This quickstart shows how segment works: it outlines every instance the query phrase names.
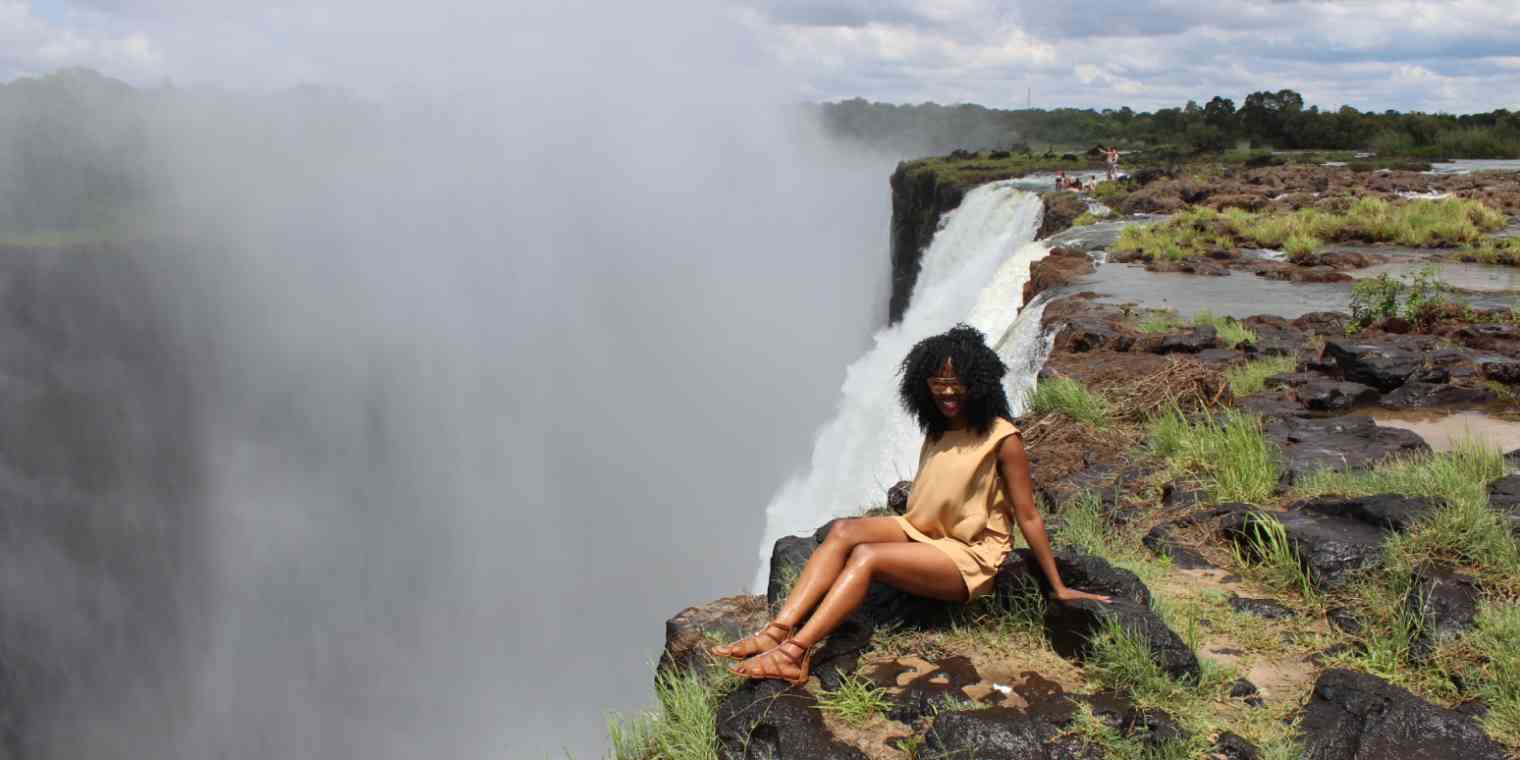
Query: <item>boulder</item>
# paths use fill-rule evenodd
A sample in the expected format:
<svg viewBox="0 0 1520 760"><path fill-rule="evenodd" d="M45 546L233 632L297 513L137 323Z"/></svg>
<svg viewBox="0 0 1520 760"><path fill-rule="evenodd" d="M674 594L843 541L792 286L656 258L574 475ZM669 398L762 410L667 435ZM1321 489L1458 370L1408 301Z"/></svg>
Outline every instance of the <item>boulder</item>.
<svg viewBox="0 0 1520 760"><path fill-rule="evenodd" d="M1423 365L1421 354L1394 345L1377 343L1359 343L1346 340L1331 339L1326 341L1324 355L1334 360L1342 379L1367 385L1385 392L1393 390L1404 383L1406 379Z"/></svg>
<svg viewBox="0 0 1520 760"><path fill-rule="evenodd" d="M1345 411L1377 400L1379 394L1375 389L1359 383L1342 381L1313 380L1302 385L1294 390L1294 396L1305 408L1314 411Z"/></svg>
<svg viewBox="0 0 1520 760"><path fill-rule="evenodd" d="M1120 332L1102 321L1089 319L1078 319L1068 322L1058 330L1054 343L1054 349L1059 352L1072 353L1082 353L1102 349L1126 351L1135 343L1134 337Z"/></svg>
<svg viewBox="0 0 1520 760"><path fill-rule="evenodd" d="M1343 606L1334 606L1326 610L1327 621L1334 627L1350 635L1359 635L1362 631L1364 626L1353 610Z"/></svg>
<svg viewBox="0 0 1520 760"><path fill-rule="evenodd" d="M1390 493L1351 498L1325 497L1298 502L1290 506L1291 510L1312 512L1328 516L1352 519L1383 529L1403 532L1408 529L1418 520L1441 505L1434 499Z"/></svg>
<svg viewBox="0 0 1520 760"><path fill-rule="evenodd" d="M1171 558L1173 565L1183 569L1209 569L1215 566L1195 550L1177 540L1170 525L1164 523L1154 526L1142 539L1142 544L1156 555Z"/></svg>
<svg viewBox="0 0 1520 760"><path fill-rule="evenodd" d="M725 760L866 760L867 756L859 750L837 739L827 728L815 697L804 689L790 687L777 680L745 681L718 704L715 719L720 759Z"/></svg>
<svg viewBox="0 0 1520 760"><path fill-rule="evenodd" d="M1043 213L1041 225L1036 234L1036 240L1043 240L1070 227L1075 219L1087 211L1087 201L1077 193L1069 191L1043 192L1040 197L1043 203Z"/></svg>
<svg viewBox="0 0 1520 760"><path fill-rule="evenodd" d="M1503 760L1508 756L1502 746L1486 736L1472 717L1434 705L1374 676L1342 669L1330 669L1319 675L1299 724L1306 760L1436 760L1444 757L1465 760Z"/></svg>
<svg viewBox="0 0 1520 760"><path fill-rule="evenodd" d="M1030 265L1030 276L1024 286L1022 303L1028 304L1039 294L1048 290L1070 284L1082 277L1096 271L1091 258L1083 251L1062 247L1053 247L1047 256Z"/></svg>
<svg viewBox="0 0 1520 760"><path fill-rule="evenodd" d="M1134 572L1115 567L1105 559L1068 548L1056 548L1052 554L1062 580L1068 587L1133 602L1147 607L1152 600L1149 590ZM1033 583L1047 597L1050 592L1049 583L1029 549L1021 548L1013 551L1005 561L995 579L995 591L1001 600L1027 593Z"/></svg>
<svg viewBox="0 0 1520 760"><path fill-rule="evenodd" d="M656 671L659 675L674 670L703 670L710 666L712 659L704 650L713 643L708 635L725 644L762 628L770 620L765 597L758 595L741 595L722 598L703 605L687 608L667 620L665 627L665 645Z"/></svg>
<svg viewBox="0 0 1520 760"><path fill-rule="evenodd" d="M1232 683L1229 695L1233 698L1241 698L1253 696L1259 693L1258 687L1252 682L1245 678L1238 678Z"/></svg>
<svg viewBox="0 0 1520 760"><path fill-rule="evenodd" d="M1308 570L1311 582L1321 590L1337 589L1347 584L1359 570L1378 561L1381 555L1382 531L1359 521L1330 517L1311 512L1283 512L1279 513L1256 513L1261 517L1237 514L1222 518L1220 530L1223 536L1247 549L1260 529L1256 524L1259 519L1276 519L1284 528L1288 544Z"/></svg>
<svg viewBox="0 0 1520 760"><path fill-rule="evenodd" d="M1505 357L1485 357L1476 362L1483 378L1508 385L1515 385L1520 384L1520 359Z"/></svg>
<svg viewBox="0 0 1520 760"><path fill-rule="evenodd" d="M1429 451L1429 447L1420 436L1408 430L1380 427L1368 416L1352 415L1324 418L1267 415L1264 433L1280 450L1285 460L1285 477L1290 483L1317 469L1356 469L1370 467L1390 457Z"/></svg>
<svg viewBox="0 0 1520 760"><path fill-rule="evenodd" d="M1189 735L1166 711L1152 708L1132 708L1124 714L1120 727L1121 734L1128 738L1138 738L1141 743L1154 751L1168 744L1180 744L1188 739Z"/></svg>
<svg viewBox="0 0 1520 760"><path fill-rule="evenodd" d="M792 585L819 543L811 536L783 536L774 542L770 563L766 598L768 604L774 607L779 605L790 591Z"/></svg>
<svg viewBox="0 0 1520 760"><path fill-rule="evenodd" d="M1043 730L1041 723L1025 712L1011 708L994 707L980 710L942 713L936 717L926 737L923 756L932 757L961 757L978 760L1048 760L1044 739L1047 732Z"/></svg>
<svg viewBox="0 0 1520 760"><path fill-rule="evenodd" d="M1149 351L1156 354L1189 353L1195 354L1215 347L1218 339L1216 328L1211 325L1204 325L1191 328L1184 332L1163 335L1149 347Z"/></svg>
<svg viewBox="0 0 1520 760"><path fill-rule="evenodd" d="M1125 599L1116 599L1108 604L1085 599L1062 603L1052 602L1047 605L1044 622L1053 649L1062 656L1079 659L1087 658L1092 652L1091 640L1112 620L1144 641L1158 666L1170 676L1184 683L1197 683L1200 676L1200 667L1195 655L1178 634L1170 629L1155 612L1148 607Z"/></svg>

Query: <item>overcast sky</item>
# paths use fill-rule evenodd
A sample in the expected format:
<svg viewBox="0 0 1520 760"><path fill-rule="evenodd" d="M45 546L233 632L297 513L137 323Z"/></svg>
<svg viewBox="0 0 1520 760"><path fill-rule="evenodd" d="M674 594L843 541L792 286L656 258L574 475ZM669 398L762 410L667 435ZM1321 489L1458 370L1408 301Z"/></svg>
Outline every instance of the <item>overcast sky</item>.
<svg viewBox="0 0 1520 760"><path fill-rule="evenodd" d="M1255 89L1295 88L1312 104L1460 112L1520 107L1520 3L1515 0L1292 0L1245 2L1202 0L1134 0L1122 4L1095 0L736 0L731 13L752 35L753 43L733 52L764 69L781 70L798 98L828 100L858 96L889 102L971 102L1004 107L1022 106L1029 95L1036 106L1129 106L1143 111L1222 94L1237 99ZM301 83L392 85L430 70L449 71L484 59L458 53L469 46L531 45L533 41L471 35L517 13L550 13L564 5L596 5L568 0L417 4L407 7L339 0L290 6L237 0L0 0L0 79L45 72L62 66L85 65L138 84L216 82L242 87L277 87ZM369 55L352 56L357 41Z"/></svg>

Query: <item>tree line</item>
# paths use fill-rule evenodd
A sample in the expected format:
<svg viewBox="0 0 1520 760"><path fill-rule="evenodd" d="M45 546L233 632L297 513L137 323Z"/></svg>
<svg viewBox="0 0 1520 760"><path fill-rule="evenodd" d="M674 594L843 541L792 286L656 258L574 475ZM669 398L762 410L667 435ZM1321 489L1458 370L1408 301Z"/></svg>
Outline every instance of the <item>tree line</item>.
<svg viewBox="0 0 1520 760"><path fill-rule="evenodd" d="M900 152L944 153L957 148L1029 150L1031 146L1083 146L1096 143L1136 147L1171 145L1198 151L1219 151L1245 144L1255 148L1357 150L1426 158L1520 158L1520 112L1504 109L1467 115L1363 111L1350 106L1328 111L1305 103L1302 94L1290 89L1251 92L1238 104L1231 98L1216 96L1202 104L1189 100L1184 106L1139 113L1126 106L1116 109L994 109L972 104L944 106L936 104L902 105L869 102L859 98L812 106L832 132Z"/></svg>

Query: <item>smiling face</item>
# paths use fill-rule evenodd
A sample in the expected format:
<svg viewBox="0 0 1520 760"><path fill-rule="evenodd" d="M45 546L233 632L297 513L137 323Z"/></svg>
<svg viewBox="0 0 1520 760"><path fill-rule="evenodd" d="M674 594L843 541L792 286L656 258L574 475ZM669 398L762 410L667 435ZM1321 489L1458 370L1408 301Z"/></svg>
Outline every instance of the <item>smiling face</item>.
<svg viewBox="0 0 1520 760"><path fill-rule="evenodd" d="M952 421L959 421L963 419L963 413L967 390L956 373L951 360L947 358L935 375L927 380L930 392L940 413Z"/></svg>

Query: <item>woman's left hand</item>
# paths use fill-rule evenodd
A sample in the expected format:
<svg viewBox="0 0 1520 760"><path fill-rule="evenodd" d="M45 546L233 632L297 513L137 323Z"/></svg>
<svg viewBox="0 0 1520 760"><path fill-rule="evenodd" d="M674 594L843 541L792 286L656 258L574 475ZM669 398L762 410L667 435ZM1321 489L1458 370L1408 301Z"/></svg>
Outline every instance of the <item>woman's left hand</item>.
<svg viewBox="0 0 1520 760"><path fill-rule="evenodd" d="M1069 588L1063 588L1053 593L1053 597L1060 601L1072 601L1085 599L1108 603L1112 601L1110 597L1102 595L1098 595Z"/></svg>

